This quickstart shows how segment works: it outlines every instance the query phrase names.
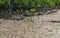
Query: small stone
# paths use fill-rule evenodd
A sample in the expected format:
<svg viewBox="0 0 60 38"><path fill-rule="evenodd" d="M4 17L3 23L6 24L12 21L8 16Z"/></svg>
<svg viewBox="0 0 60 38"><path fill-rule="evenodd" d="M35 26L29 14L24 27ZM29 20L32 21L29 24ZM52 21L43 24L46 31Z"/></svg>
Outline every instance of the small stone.
<svg viewBox="0 0 60 38"><path fill-rule="evenodd" d="M1 21L0 23L1 25Z"/></svg>
<svg viewBox="0 0 60 38"><path fill-rule="evenodd" d="M50 29L49 31L48 29L48 32L52 32L54 31Z"/></svg>

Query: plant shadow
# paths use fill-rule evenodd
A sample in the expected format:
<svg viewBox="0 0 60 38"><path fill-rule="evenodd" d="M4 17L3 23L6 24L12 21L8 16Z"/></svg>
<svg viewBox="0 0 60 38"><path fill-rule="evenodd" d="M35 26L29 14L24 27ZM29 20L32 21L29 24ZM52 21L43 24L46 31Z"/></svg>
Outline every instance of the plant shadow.
<svg viewBox="0 0 60 38"><path fill-rule="evenodd" d="M23 14L23 16L21 16L19 15L20 11L16 16L12 16L8 17L8 15L6 19L6 17L1 17L0 15L0 20L1 18L4 19L17 20L22 20L26 17L30 17L34 16L43 15L45 14L48 15L52 13L56 13L59 9L60 11L60 7L58 6L56 7L35 7L36 11L35 9L35 12L30 14L31 13L27 14ZM3 12L4 14L4 11Z"/></svg>

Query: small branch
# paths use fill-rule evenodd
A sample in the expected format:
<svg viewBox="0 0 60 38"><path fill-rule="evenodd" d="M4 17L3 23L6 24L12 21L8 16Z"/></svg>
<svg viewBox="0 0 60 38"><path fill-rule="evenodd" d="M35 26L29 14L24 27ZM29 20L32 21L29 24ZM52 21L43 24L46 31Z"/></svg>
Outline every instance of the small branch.
<svg viewBox="0 0 60 38"><path fill-rule="evenodd" d="M60 21L49 21L55 23L60 23Z"/></svg>

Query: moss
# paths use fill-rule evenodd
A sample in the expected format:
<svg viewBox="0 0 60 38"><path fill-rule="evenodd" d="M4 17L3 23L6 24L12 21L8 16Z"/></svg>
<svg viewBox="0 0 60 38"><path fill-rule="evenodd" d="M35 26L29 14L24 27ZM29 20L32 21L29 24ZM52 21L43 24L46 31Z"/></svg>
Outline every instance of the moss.
<svg viewBox="0 0 60 38"><path fill-rule="evenodd" d="M34 19L33 21L32 18L25 18L24 21L26 23L34 23Z"/></svg>
<svg viewBox="0 0 60 38"><path fill-rule="evenodd" d="M29 18L25 18L24 21L25 22L27 23L31 21L30 20Z"/></svg>

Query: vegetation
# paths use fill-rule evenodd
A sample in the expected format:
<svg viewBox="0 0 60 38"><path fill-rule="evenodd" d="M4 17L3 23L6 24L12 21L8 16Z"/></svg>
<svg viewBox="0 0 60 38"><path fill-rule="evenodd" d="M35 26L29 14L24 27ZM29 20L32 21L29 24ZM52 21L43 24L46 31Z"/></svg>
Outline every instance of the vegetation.
<svg viewBox="0 0 60 38"><path fill-rule="evenodd" d="M32 22L33 24L34 20L31 18L25 18L24 21L26 23Z"/></svg>
<svg viewBox="0 0 60 38"><path fill-rule="evenodd" d="M45 7L50 7L48 8L59 6L60 4L60 0L0 0L0 17L6 17L7 18L13 15L19 15L23 14L24 16L25 12L27 14L28 13L35 12L36 11L36 7L37 9L38 7L43 9Z"/></svg>

